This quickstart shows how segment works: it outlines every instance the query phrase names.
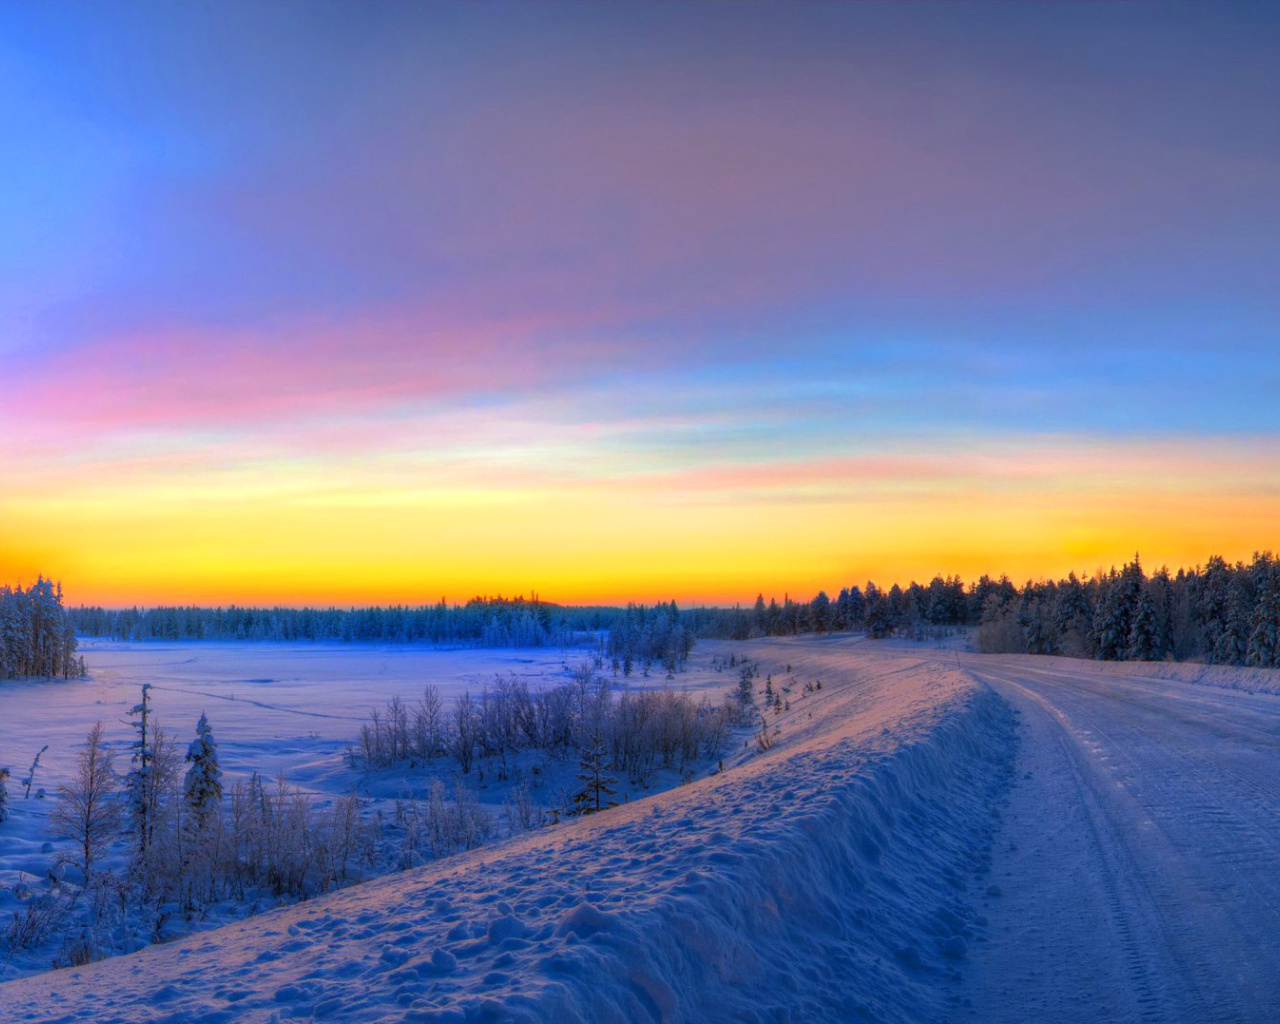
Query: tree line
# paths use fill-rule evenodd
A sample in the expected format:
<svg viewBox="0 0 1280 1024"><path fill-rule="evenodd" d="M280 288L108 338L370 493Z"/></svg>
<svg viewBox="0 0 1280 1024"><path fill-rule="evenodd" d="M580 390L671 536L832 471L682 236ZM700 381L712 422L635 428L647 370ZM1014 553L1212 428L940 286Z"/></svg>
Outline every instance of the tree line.
<svg viewBox="0 0 1280 1024"><path fill-rule="evenodd" d="M585 643L612 624L620 610L590 606L561 606L534 597L475 597L461 605L440 601L432 605L353 608L286 608L171 606L117 609L85 606L69 609L70 620L78 635L124 640L201 640L375 642L397 643L424 642L445 645L492 647L570 646Z"/></svg>
<svg viewBox="0 0 1280 1024"><path fill-rule="evenodd" d="M63 604L62 586L41 578L26 590L21 587L0 586L0 679L23 677L71 677L85 674L83 659L76 657L77 641L74 625Z"/></svg>
<svg viewBox="0 0 1280 1024"><path fill-rule="evenodd" d="M1027 581L1020 589L1005 576L995 579L985 575L967 586L959 576L936 576L926 585L845 587L833 602L824 591L808 602L765 600L761 594L751 608L700 610L696 635L732 639L864 630L868 636L917 635L930 628L976 626L979 649L989 653L1055 654L1103 660L1194 660L1222 664L1280 667L1280 558L1263 551L1247 562L1229 563L1220 556L1210 557L1205 565L1173 572L1164 566L1147 576L1137 555L1123 566L1080 579L1073 573L1060 580Z"/></svg>

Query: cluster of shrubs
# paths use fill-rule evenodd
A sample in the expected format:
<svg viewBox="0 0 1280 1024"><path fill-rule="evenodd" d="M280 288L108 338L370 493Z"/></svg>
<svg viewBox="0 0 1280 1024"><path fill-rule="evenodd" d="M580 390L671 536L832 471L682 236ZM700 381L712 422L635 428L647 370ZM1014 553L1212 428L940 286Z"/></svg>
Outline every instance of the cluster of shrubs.
<svg viewBox="0 0 1280 1024"><path fill-rule="evenodd" d="M362 727L359 746L351 751L352 764L372 768L425 763L437 758L452 757L463 775L469 774L478 759L492 766L498 780L510 779L515 758L521 751L536 751L566 760L600 745L607 751L609 770L627 775L635 784L647 785L657 769L674 769L684 774L694 762L719 758L728 731L742 714L733 704L716 704L668 689L652 691L623 688L588 662L575 669L569 682L536 689L515 676L499 676L476 696L467 691L447 708L436 687L429 685L413 704L397 697L371 712L370 720Z"/></svg>

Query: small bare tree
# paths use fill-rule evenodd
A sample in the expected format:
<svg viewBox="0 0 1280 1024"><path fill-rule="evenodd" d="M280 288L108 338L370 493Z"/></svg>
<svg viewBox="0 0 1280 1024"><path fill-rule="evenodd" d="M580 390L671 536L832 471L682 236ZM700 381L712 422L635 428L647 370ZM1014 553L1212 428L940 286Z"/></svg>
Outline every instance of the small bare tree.
<svg viewBox="0 0 1280 1024"><path fill-rule="evenodd" d="M103 724L99 721L89 732L85 746L78 755L76 775L70 782L59 787L59 799L50 816L50 831L56 837L68 839L77 845L79 854L78 863L87 885L95 861L113 841L121 836L124 828L124 808L117 798L115 777L113 772L114 752L103 744Z"/></svg>

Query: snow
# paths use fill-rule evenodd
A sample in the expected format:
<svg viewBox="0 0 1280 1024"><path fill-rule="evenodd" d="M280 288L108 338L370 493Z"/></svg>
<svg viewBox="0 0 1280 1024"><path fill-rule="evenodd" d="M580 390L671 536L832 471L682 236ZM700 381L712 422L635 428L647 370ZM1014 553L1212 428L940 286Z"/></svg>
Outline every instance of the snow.
<svg viewBox="0 0 1280 1024"><path fill-rule="evenodd" d="M71 843L49 839L48 820L59 784L69 780L86 733L100 719L117 754L117 772L127 771L142 688L148 686L153 718L186 750L201 715L207 714L216 738L225 788L257 771L269 780L281 773L320 806L356 790L365 799L366 813L392 818L397 797L425 798L432 778L450 779L457 766L449 758L419 770L355 771L345 755L373 707L397 695L415 701L426 683L436 684L445 700L492 685L496 675L516 675L534 687L562 684L590 653L579 649L449 650L420 645L300 644L189 642L178 643L87 641L81 646L91 674L84 680L22 680L0 683L0 767L9 766L10 819L0 825L0 928L34 896L49 891L49 872L59 854L71 851ZM632 688L672 687L717 698L736 681L736 673L713 666L714 653L707 651L691 670L670 681L659 671L617 681ZM0 980L47 969L58 948L58 935L32 949L0 951ZM481 763L466 782L499 824L512 786L499 781L491 766ZM522 755L524 767L538 767L544 805L575 776L576 762ZM279 901L252 892L239 907L226 903L202 912L199 927L208 927ZM20 784L36 751L47 744L28 800ZM660 788L679 781L673 772L658 772L650 786ZM102 866L121 867L126 853L121 843ZM622 784L617 799L644 795L640 787ZM134 928L142 935L121 940L128 948L147 939L150 928Z"/></svg>
<svg viewBox="0 0 1280 1024"><path fill-rule="evenodd" d="M984 956L973 960L962 990L973 1006L961 1019L999 1024L1026 1021L1275 1021L1280 1015L1280 697L1242 691L1258 681L1255 669L1107 664L1043 658L964 658L964 667L1010 702L1022 719L1018 781L996 842L993 879L1001 894L983 898L991 942Z"/></svg>
<svg viewBox="0 0 1280 1024"><path fill-rule="evenodd" d="M535 832L119 958L0 983L0 1020L18 1022L212 1022L615 1021L1272 1021L1280 1004L1280 700L1256 670L974 655L957 648L827 637L699 646L689 683L716 693L733 687L737 678L709 666L731 652L754 659L775 678L823 683L806 696L797 686L768 752L745 739L720 771L586 819ZM429 659L380 685L400 654L352 651L350 664L312 669L313 682L350 673L382 698L423 680ZM448 652L431 678L488 678L492 658L527 657L506 652ZM339 716L347 696L300 684L289 700ZM322 749L302 749L297 762L321 762L340 748L343 718L323 719ZM545 651L523 669L555 677L564 665ZM268 743L266 724L245 722L258 744ZM220 740L240 725L211 718ZM118 707L136 698L122 687ZM0 827L6 858L11 833Z"/></svg>
<svg viewBox="0 0 1280 1024"><path fill-rule="evenodd" d="M954 997L959 965L982 930L972 903L984 880L996 802L1010 781L1012 721L1003 703L956 669L926 658L833 639L825 641L760 641L733 648L759 660L763 671L823 684L778 718L777 743L766 753L745 745L721 773L609 811L121 958L6 983L0 989L7 1021L279 1021L296 1017L350 1021L501 1020L937 1020Z"/></svg>

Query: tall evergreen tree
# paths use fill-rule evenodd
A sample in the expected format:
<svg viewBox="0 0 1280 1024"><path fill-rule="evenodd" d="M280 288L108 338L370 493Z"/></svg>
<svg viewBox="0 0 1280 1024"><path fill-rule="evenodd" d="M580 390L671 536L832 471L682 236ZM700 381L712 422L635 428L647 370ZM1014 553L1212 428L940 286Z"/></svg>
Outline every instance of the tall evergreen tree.
<svg viewBox="0 0 1280 1024"><path fill-rule="evenodd" d="M1247 663L1261 667L1280 667L1280 563L1268 555L1255 557L1255 571L1258 578L1256 589L1256 598L1250 622L1250 633L1246 655Z"/></svg>
<svg viewBox="0 0 1280 1024"><path fill-rule="evenodd" d="M218 811L222 800L223 792L217 747L206 716L203 712L197 725L196 736L189 746L185 760L189 765L184 784L184 799L194 831L201 831Z"/></svg>
<svg viewBox="0 0 1280 1024"><path fill-rule="evenodd" d="M1160 656L1156 605L1149 593L1143 592L1139 597L1136 610L1133 615L1129 633L1126 654L1127 660L1144 661L1158 660Z"/></svg>
<svg viewBox="0 0 1280 1024"><path fill-rule="evenodd" d="M142 698L128 713L137 720L132 724L136 731L136 737L130 747L132 768L126 777L126 789L132 828L140 854L145 857L150 847L154 823L154 795L155 783L153 767L155 756L151 722L151 711L149 693L152 687L149 683L143 685L141 690Z"/></svg>

